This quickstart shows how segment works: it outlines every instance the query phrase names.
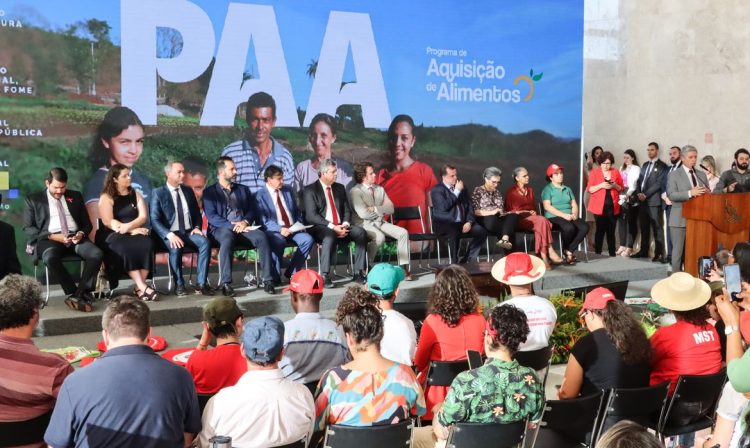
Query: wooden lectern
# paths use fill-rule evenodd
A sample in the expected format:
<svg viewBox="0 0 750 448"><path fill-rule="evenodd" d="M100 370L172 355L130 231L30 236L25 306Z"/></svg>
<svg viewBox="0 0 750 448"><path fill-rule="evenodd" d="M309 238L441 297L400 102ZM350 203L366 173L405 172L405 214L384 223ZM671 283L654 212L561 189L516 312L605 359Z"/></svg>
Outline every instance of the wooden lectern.
<svg viewBox="0 0 750 448"><path fill-rule="evenodd" d="M720 242L727 249L731 250L737 242L750 242L750 193L730 193L728 194L707 194L689 200L683 204L683 214L686 220L685 262L685 271L695 276L698 275L697 259L701 256L714 256Z"/></svg>

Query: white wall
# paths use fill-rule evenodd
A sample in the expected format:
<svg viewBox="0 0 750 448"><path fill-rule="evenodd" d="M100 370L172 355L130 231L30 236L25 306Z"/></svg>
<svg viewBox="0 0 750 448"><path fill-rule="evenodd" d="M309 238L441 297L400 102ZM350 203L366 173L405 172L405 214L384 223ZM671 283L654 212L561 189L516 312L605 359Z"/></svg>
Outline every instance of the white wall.
<svg viewBox="0 0 750 448"><path fill-rule="evenodd" d="M587 151L597 144L613 152L619 164L623 150L633 147L642 163L647 143L652 140L660 143L662 160L666 160L669 146L691 144L698 148L700 157L708 153L716 156L720 172L729 168L734 151L741 147L750 148L750 122L746 112L750 105L750 20L750 3L746 0L585 0L584 35L584 84L583 103L584 147Z"/></svg>

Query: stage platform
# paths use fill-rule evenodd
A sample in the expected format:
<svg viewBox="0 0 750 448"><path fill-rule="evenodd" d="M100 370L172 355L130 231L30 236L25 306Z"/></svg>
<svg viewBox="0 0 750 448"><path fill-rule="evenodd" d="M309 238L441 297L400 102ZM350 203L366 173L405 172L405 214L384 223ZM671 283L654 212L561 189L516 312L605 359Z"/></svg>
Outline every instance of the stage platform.
<svg viewBox="0 0 750 448"><path fill-rule="evenodd" d="M590 262L581 262L574 266L560 266L550 271L540 280L535 283L537 293L544 296L566 289L625 280L630 280L627 297L639 297L648 295L651 287L656 281L668 276L668 265L641 259L599 257L589 254ZM60 289L53 286L48 306L41 311L41 319L34 336L58 336L101 331L101 314L106 306L106 300L96 301L93 312L87 313L70 310L63 304L64 295ZM173 295L163 295L160 300L149 304L152 311L152 326L159 327L200 322L202 318L202 307L212 298L191 294L180 298ZM277 294L270 295L255 287L235 287L235 297L245 311L246 317L269 315L289 316L293 314L288 292L284 293L281 288L277 288ZM415 281L402 283L398 301L425 301L430 288L434 282L434 272L417 274ZM330 316L347 287L355 285L344 278L336 282L337 287L326 291L320 310ZM122 281L118 292L133 291L129 281ZM166 290L167 278L157 276L157 288ZM235 275L235 285L241 285L243 272L237 271ZM431 265L436 265L438 260L431 260ZM578 257L584 259L582 252ZM213 272L210 278L216 278Z"/></svg>

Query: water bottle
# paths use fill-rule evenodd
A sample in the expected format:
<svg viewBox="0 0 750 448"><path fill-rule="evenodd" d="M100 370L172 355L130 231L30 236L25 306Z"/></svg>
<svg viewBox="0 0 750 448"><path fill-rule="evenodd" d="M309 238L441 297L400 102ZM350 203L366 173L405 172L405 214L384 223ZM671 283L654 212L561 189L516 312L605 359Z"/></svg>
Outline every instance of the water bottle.
<svg viewBox="0 0 750 448"><path fill-rule="evenodd" d="M232 448L232 437L218 435L213 437L209 441L211 448Z"/></svg>

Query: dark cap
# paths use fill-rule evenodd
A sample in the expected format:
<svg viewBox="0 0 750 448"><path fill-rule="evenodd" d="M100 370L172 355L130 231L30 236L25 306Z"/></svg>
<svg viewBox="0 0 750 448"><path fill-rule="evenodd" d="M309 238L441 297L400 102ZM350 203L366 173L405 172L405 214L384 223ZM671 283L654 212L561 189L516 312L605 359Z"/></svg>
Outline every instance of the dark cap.
<svg viewBox="0 0 750 448"><path fill-rule="evenodd" d="M238 317L242 316L243 314L234 298L228 297L220 297L214 299L205 306L203 314L205 323L206 321L211 329L212 329L229 324L233 325Z"/></svg>

